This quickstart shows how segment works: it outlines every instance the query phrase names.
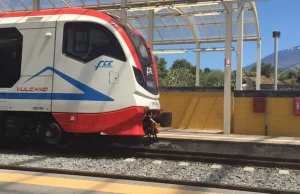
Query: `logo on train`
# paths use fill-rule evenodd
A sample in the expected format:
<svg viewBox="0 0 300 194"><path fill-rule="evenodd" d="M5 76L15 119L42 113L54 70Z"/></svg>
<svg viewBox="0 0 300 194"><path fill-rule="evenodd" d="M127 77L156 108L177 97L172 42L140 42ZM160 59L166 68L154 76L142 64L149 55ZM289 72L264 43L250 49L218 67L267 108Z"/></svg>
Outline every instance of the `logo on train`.
<svg viewBox="0 0 300 194"><path fill-rule="evenodd" d="M113 67L112 63L114 62L112 61L105 61L101 60L95 67L94 65L96 71L98 68L112 68Z"/></svg>

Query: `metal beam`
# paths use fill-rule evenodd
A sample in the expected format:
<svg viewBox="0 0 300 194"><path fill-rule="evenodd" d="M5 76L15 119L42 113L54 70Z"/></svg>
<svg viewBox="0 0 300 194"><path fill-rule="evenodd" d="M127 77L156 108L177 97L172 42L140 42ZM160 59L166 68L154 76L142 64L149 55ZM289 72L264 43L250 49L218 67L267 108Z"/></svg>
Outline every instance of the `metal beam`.
<svg viewBox="0 0 300 194"><path fill-rule="evenodd" d="M122 22L126 25L127 23L127 0L121 0L121 7L120 18Z"/></svg>
<svg viewBox="0 0 300 194"><path fill-rule="evenodd" d="M238 55L237 53L236 68L236 90L242 90L242 77L243 59L243 46L244 28L244 10L243 12L244 3L238 3L238 8L239 10L237 18L238 23L237 28L237 49Z"/></svg>
<svg viewBox="0 0 300 194"><path fill-rule="evenodd" d="M257 58L256 73L256 90L260 90L261 78L261 40L257 41Z"/></svg>
<svg viewBox="0 0 300 194"><path fill-rule="evenodd" d="M200 84L200 79L199 81L200 75L200 56L201 52L197 52L196 55L196 86L199 86ZM200 43L197 43L197 49L200 49Z"/></svg>
<svg viewBox="0 0 300 194"><path fill-rule="evenodd" d="M33 0L33 10L35 11L39 11L40 9L40 0Z"/></svg>
<svg viewBox="0 0 300 194"><path fill-rule="evenodd" d="M149 10L148 13L148 43L151 49L152 51L153 49L154 33L154 10Z"/></svg>
<svg viewBox="0 0 300 194"><path fill-rule="evenodd" d="M229 66L225 65L224 78L224 112L223 133L226 134L230 134L231 132L231 58L232 38L232 3L228 2L228 4L226 1L225 5L228 11L226 15L225 37L225 60L228 59L230 60L230 64Z"/></svg>
<svg viewBox="0 0 300 194"><path fill-rule="evenodd" d="M154 45L162 45L179 44L196 44L196 41L192 39L193 40L170 40L158 41L154 41ZM210 39L197 39L202 43L218 43L225 42L225 38L214 38ZM246 37L244 38L244 42L247 41L257 41L257 37L256 36L254 37ZM238 38L234 37L232 38L232 42L236 42Z"/></svg>

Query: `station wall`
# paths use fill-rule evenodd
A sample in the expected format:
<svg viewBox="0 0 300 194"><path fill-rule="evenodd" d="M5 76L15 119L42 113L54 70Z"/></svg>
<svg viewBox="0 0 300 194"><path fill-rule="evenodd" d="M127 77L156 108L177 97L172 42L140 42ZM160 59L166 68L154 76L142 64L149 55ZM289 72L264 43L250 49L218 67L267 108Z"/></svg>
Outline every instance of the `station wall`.
<svg viewBox="0 0 300 194"><path fill-rule="evenodd" d="M300 136L300 116L294 116L294 97L300 96L300 92L296 92L254 91L236 91L232 93L231 114L231 119L232 133L235 134L258 135L281 136L289 136L296 137ZM223 130L223 91L217 90L197 90L171 91L161 91L160 98L161 108L167 112L172 112L173 116L173 123L171 128L176 129L212 130ZM253 108L253 97L264 97L266 100L266 113L254 113Z"/></svg>
<svg viewBox="0 0 300 194"><path fill-rule="evenodd" d="M178 91L164 91L160 93L160 99L161 107L164 111L168 112L172 112L173 118L172 127L170 128L177 129L184 129L207 130L222 130L223 126L223 91L212 91L185 91L184 92ZM233 101L233 93L232 95L232 103ZM232 104L232 111L233 109L233 102ZM232 113L233 116L233 110Z"/></svg>

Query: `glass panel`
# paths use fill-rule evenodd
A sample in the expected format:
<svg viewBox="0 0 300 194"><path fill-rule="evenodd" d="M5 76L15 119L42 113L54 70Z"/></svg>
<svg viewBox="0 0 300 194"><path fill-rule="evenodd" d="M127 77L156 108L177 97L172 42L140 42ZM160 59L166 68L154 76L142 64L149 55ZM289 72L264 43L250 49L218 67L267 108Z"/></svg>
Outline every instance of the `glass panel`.
<svg viewBox="0 0 300 194"><path fill-rule="evenodd" d="M40 0L40 4L42 9L54 8L53 7L53 5L47 0ZM71 5L73 6L72 3Z"/></svg>
<svg viewBox="0 0 300 194"><path fill-rule="evenodd" d="M188 27L181 27L181 29L185 37L185 38L191 40L189 39L194 39L195 38L190 28Z"/></svg>
<svg viewBox="0 0 300 194"><path fill-rule="evenodd" d="M219 38L220 36L218 31L217 26L213 25L209 25L207 26L206 26L208 33L209 38Z"/></svg>
<svg viewBox="0 0 300 194"><path fill-rule="evenodd" d="M75 7L78 6L82 6L84 5L80 2L82 1L76 0L68 0L68 1L70 5ZM101 2L102 2L102 1L101 0Z"/></svg>
<svg viewBox="0 0 300 194"><path fill-rule="evenodd" d="M157 30L158 29L154 29L154 41L162 41L162 40Z"/></svg>
<svg viewBox="0 0 300 194"><path fill-rule="evenodd" d="M177 21L179 25L187 25L187 23L185 19L183 18L185 17L179 16L175 17L175 18Z"/></svg>
<svg viewBox="0 0 300 194"><path fill-rule="evenodd" d="M214 16L201 16L205 24L206 23L216 23Z"/></svg>
<svg viewBox="0 0 300 194"><path fill-rule="evenodd" d="M182 33L180 29L178 28L169 28L171 32L173 37L174 37L175 40L184 40L184 36L183 38Z"/></svg>
<svg viewBox="0 0 300 194"><path fill-rule="evenodd" d="M232 15L232 22L237 22L237 18L238 12L233 12Z"/></svg>
<svg viewBox="0 0 300 194"><path fill-rule="evenodd" d="M216 19L218 23L225 23L225 21L226 17L224 13L223 13L216 15Z"/></svg>
<svg viewBox="0 0 300 194"><path fill-rule="evenodd" d="M17 1L15 0L6 0L6 2L15 10L19 10L17 11L24 10L26 9Z"/></svg>
<svg viewBox="0 0 300 194"><path fill-rule="evenodd" d="M209 6L196 6L195 8L199 11L209 11L210 10Z"/></svg>
<svg viewBox="0 0 300 194"><path fill-rule="evenodd" d="M1 10L6 11L4 12L8 12L13 11L9 6L4 3L5 2L0 1L0 6Z"/></svg>
<svg viewBox="0 0 300 194"><path fill-rule="evenodd" d="M167 9L162 9L156 12L158 15L163 14L167 14L171 12Z"/></svg>
<svg viewBox="0 0 300 194"><path fill-rule="evenodd" d="M134 11L132 12L131 12L133 16L146 16L147 14L147 12L143 11ZM100 0L100 1L101 1L102 0Z"/></svg>
<svg viewBox="0 0 300 194"><path fill-rule="evenodd" d="M164 17L166 18L162 18L167 25L167 26L171 26L178 25L176 21L173 17Z"/></svg>
<svg viewBox="0 0 300 194"><path fill-rule="evenodd" d="M194 8L196 7L182 7L181 9L186 13L194 12L198 11Z"/></svg>
<svg viewBox="0 0 300 194"><path fill-rule="evenodd" d="M112 0L100 0L100 5L103 4L113 4L115 2Z"/></svg>
<svg viewBox="0 0 300 194"><path fill-rule="evenodd" d="M232 37L235 37L236 39L237 35L237 24L232 24Z"/></svg>
<svg viewBox="0 0 300 194"><path fill-rule="evenodd" d="M161 18L154 18L154 25L157 26L166 26Z"/></svg>
<svg viewBox="0 0 300 194"><path fill-rule="evenodd" d="M253 21L254 20L254 16L252 11L244 11L244 21Z"/></svg>
<svg viewBox="0 0 300 194"><path fill-rule="evenodd" d="M83 0L84 4L87 5L96 5L99 3L95 0ZM100 0L100 2L101 2L101 1Z"/></svg>
<svg viewBox="0 0 300 194"><path fill-rule="evenodd" d="M60 0L52 0L53 4L57 7L67 7L65 3L64 3Z"/></svg>
<svg viewBox="0 0 300 194"><path fill-rule="evenodd" d="M33 1L31 0L19 0L30 10L32 10L33 4L32 5Z"/></svg>
<svg viewBox="0 0 300 194"><path fill-rule="evenodd" d="M213 10L223 10L224 8L222 4L221 3L217 5L212 5L209 7Z"/></svg>
<svg viewBox="0 0 300 194"><path fill-rule="evenodd" d="M223 38L225 38L225 24L221 24L219 26L218 24L220 31L222 39Z"/></svg>
<svg viewBox="0 0 300 194"><path fill-rule="evenodd" d="M131 26L135 28L139 28L143 27L138 20L129 20L130 25L133 25Z"/></svg>
<svg viewBox="0 0 300 194"><path fill-rule="evenodd" d="M201 39L207 39L207 37L205 29L203 26L198 26L194 29L196 30L197 37Z"/></svg>
<svg viewBox="0 0 300 194"><path fill-rule="evenodd" d="M190 16L189 18L192 24L198 25L196 24L200 25L198 24L203 24L203 22L200 16Z"/></svg>
<svg viewBox="0 0 300 194"><path fill-rule="evenodd" d="M158 28L158 30L161 35L163 40L172 40L172 37L170 33L167 29L168 28Z"/></svg>
<svg viewBox="0 0 300 194"><path fill-rule="evenodd" d="M246 29L247 35L248 36L257 36L256 29L256 24L254 23L245 23L245 25L244 25Z"/></svg>
<svg viewBox="0 0 300 194"><path fill-rule="evenodd" d="M145 27L149 26L148 25L148 19L139 19L140 23Z"/></svg>

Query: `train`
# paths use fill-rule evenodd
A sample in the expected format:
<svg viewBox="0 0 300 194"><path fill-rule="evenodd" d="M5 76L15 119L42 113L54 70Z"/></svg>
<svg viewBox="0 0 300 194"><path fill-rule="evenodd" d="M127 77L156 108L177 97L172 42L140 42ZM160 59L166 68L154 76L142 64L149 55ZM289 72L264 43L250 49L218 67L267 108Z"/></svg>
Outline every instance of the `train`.
<svg viewBox="0 0 300 194"><path fill-rule="evenodd" d="M153 127L149 126L149 122L145 122L145 117L148 116L162 127L170 127L172 122L172 113L163 111L160 107L159 96L158 72L153 53L145 39L137 31L110 14L94 10L78 8L61 9L6 13L0 15L0 62L1 66L0 77L0 126L1 138L14 138L37 139L52 145L63 145L71 136L83 134L118 136L147 136Z"/></svg>

